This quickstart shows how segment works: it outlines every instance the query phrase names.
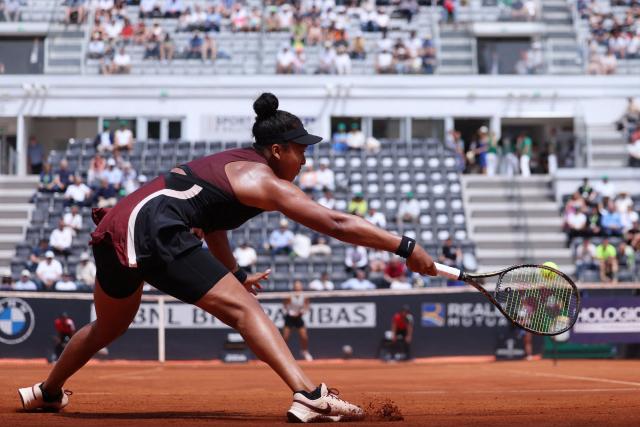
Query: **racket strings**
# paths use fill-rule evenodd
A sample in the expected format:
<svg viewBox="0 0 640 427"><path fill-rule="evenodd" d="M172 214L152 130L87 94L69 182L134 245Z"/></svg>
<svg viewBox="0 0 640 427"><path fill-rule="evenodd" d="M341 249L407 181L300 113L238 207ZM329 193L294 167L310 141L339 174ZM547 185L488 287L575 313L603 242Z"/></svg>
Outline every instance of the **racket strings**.
<svg viewBox="0 0 640 427"><path fill-rule="evenodd" d="M576 314L577 304L577 294L569 282L562 276L549 269L533 266L523 266L508 271L502 275L496 288L496 299L508 315L519 324L533 331L546 334L557 333L567 328Z"/></svg>

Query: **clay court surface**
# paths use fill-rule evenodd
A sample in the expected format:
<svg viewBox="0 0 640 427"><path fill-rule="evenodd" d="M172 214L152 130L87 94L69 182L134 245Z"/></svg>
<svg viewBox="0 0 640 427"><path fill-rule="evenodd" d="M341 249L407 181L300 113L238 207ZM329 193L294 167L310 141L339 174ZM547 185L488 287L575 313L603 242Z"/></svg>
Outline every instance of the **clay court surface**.
<svg viewBox="0 0 640 427"><path fill-rule="evenodd" d="M525 362L460 362L445 360L430 360L401 364L386 364L375 361L323 362L306 363L304 367L314 380L321 380L338 389L345 398L367 407L371 405L378 409L390 400L397 404L405 421L381 421L379 413L372 410L368 420L356 425L451 426L512 426L516 425L547 426L640 426L640 361L561 361L555 366L548 360ZM0 362L0 426L153 426L284 425L291 394L266 366L258 363L246 365L224 365L216 363L199 362L159 364L154 362L95 362L86 367L67 384L74 392L70 405L60 414L31 414L18 412L19 400L16 389L44 378L49 366L38 362L18 363Z"/></svg>

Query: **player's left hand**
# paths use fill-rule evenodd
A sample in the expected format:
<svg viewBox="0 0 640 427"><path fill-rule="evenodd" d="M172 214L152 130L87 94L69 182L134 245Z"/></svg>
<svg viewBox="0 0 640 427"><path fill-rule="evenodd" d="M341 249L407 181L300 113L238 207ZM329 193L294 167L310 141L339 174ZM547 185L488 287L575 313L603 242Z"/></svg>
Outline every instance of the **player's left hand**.
<svg viewBox="0 0 640 427"><path fill-rule="evenodd" d="M243 285L247 291L253 294L253 295L257 295L258 291L262 289L262 287L259 282L262 280L267 280L271 272L271 268L266 270L267 271L255 273L248 275Z"/></svg>

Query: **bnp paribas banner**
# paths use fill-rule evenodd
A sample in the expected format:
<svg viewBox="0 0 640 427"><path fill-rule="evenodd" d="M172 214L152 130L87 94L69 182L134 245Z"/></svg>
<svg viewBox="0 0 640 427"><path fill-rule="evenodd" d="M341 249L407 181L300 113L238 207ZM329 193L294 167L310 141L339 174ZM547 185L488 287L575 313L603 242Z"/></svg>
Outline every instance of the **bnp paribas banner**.
<svg viewBox="0 0 640 427"><path fill-rule="evenodd" d="M582 307L578 319L571 332L570 341L580 343L640 343L640 297L627 296L625 297L587 297L582 300Z"/></svg>

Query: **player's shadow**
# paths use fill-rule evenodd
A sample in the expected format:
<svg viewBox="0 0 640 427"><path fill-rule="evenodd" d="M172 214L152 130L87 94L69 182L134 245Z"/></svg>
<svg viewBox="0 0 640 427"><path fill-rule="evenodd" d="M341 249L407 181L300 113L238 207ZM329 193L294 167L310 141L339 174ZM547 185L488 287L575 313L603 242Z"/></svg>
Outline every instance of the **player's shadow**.
<svg viewBox="0 0 640 427"><path fill-rule="evenodd" d="M66 412L57 414L57 416L74 419L83 420L103 419L120 420L148 420L179 419L218 420L258 421L283 420L283 417L273 416L258 416L252 414L237 412L213 411L176 411L146 412L102 412L80 413Z"/></svg>

